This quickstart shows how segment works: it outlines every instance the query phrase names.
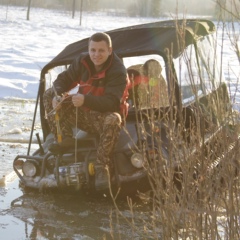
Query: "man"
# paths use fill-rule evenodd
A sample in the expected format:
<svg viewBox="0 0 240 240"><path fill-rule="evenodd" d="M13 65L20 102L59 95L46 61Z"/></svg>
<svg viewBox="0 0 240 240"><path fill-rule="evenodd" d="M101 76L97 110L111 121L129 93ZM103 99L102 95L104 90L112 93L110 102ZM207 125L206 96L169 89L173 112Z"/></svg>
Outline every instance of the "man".
<svg viewBox="0 0 240 240"><path fill-rule="evenodd" d="M72 63L67 70L59 74L52 87L45 92L43 99L46 112L49 113L55 109L59 115L59 123L62 135L62 141L52 143L49 147L49 151L56 153L63 152L74 146L75 141L73 135L72 128L76 126L84 131L92 133L96 133L100 135L99 145L97 151L97 163L106 166L112 167L111 158L114 148L119 136L123 118L126 116L128 108L126 101L128 94L128 83L127 72L121 60L112 50L112 44L110 36L105 33L96 33L90 37L88 45L88 54L82 54L76 59ZM56 122L53 114L48 114L49 127L57 139L57 134ZM59 100L66 93L79 83L79 88L78 93L71 96L67 96L65 101L59 105Z"/></svg>

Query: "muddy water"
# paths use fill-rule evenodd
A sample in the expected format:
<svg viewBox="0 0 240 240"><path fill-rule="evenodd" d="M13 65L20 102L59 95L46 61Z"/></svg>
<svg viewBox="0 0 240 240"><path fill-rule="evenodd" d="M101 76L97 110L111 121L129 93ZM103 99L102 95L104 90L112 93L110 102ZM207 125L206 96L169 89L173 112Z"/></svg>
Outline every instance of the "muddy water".
<svg viewBox="0 0 240 240"><path fill-rule="evenodd" d="M12 163L17 154L27 154L28 150L28 143L30 136L33 120L33 115L35 107L35 102L28 100L0 100L0 165L1 163L0 172L0 183L3 176L9 174L12 170ZM36 119L35 132L34 134L39 132L41 134L39 117L37 115ZM33 145L30 154L38 147L36 145ZM32 140L36 142L36 136L34 135Z"/></svg>
<svg viewBox="0 0 240 240"><path fill-rule="evenodd" d="M138 231L132 231L131 227L121 218L116 218L116 210L109 195L90 195L86 196L55 193L42 193L31 191L27 192L20 188L18 178L13 174L12 167L12 163L15 157L19 154L27 154L28 148L28 140L32 123L33 113L35 106L33 102L0 101L0 181L0 240L38 239L82 239L86 240L93 239L140 239ZM131 221L131 215L125 199L122 199L117 202L125 218ZM138 211L140 220L144 216L145 207L140 204L135 204L140 208L144 207L144 210ZM35 132L40 132L40 124L38 118ZM38 147L35 143L30 151L34 151Z"/></svg>
<svg viewBox="0 0 240 240"><path fill-rule="evenodd" d="M137 232L133 232L128 224L120 217L117 221L115 208L113 205L111 198L106 195L94 195L86 196L58 193L52 193L24 192L18 187L18 180L15 179L12 183L0 188L0 233L1 239L59 239L141 239ZM131 222L131 215L125 200L121 199L118 204L124 216Z"/></svg>

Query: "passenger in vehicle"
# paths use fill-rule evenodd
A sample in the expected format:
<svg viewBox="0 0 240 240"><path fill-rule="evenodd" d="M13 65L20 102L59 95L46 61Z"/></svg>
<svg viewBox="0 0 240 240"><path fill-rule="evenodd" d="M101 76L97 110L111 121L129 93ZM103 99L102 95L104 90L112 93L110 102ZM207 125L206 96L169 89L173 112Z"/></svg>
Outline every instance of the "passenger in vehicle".
<svg viewBox="0 0 240 240"><path fill-rule="evenodd" d="M131 83L129 91L129 99L134 99L135 106L139 108L157 108L164 107L169 105L168 98L168 93L167 84L161 73L162 72L162 68L159 62L154 59L150 59L144 63L141 67L138 67L138 71L135 67L128 68L128 73Z"/></svg>
<svg viewBox="0 0 240 240"><path fill-rule="evenodd" d="M47 113L51 113L56 109L59 115L59 123L62 137L62 141L57 141L58 131L57 133L56 120L53 114L49 114L47 117L51 132L55 135L56 141L49 145L49 150L55 154L62 153L70 148L74 148L76 141L71 128L76 127L82 130L91 133L96 133L100 135L99 145L97 151L97 163L100 165L108 165L112 169L111 155L119 136L122 124L122 119L126 117L128 107L126 100L128 93L127 87L128 83L127 72L121 60L113 51L110 36L104 33L96 33L89 38L88 54L82 54L71 64L67 70L59 74L52 87L46 91L43 97L44 106ZM80 83L78 93L70 96L66 93L75 85ZM62 101L65 97L63 104L59 104L58 100ZM101 167L96 167L96 169L101 169Z"/></svg>
<svg viewBox="0 0 240 240"><path fill-rule="evenodd" d="M166 80L163 77L161 73L162 71L162 67L158 61L154 59L150 59L143 64L143 73L148 79L148 84L142 85L140 89L138 90L141 91L144 87L145 89L145 96L142 92L140 95L142 99L142 104L145 104L150 107L157 108L164 107L169 105L168 98L168 92Z"/></svg>

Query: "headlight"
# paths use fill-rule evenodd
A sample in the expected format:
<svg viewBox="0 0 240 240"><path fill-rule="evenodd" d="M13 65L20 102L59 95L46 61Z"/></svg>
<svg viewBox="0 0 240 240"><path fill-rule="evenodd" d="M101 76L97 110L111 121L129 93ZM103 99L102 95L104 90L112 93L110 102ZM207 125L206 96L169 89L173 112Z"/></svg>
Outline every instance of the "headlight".
<svg viewBox="0 0 240 240"><path fill-rule="evenodd" d="M131 157L131 162L133 166L137 168L141 168L143 167L144 159L143 155L139 153L134 153Z"/></svg>
<svg viewBox="0 0 240 240"><path fill-rule="evenodd" d="M22 168L23 174L27 177L34 177L36 175L37 171L37 167L35 162L27 160L27 161L23 163L23 167Z"/></svg>
<svg viewBox="0 0 240 240"><path fill-rule="evenodd" d="M14 161L14 167L19 170L22 170L23 165L24 161L25 160L18 159Z"/></svg>

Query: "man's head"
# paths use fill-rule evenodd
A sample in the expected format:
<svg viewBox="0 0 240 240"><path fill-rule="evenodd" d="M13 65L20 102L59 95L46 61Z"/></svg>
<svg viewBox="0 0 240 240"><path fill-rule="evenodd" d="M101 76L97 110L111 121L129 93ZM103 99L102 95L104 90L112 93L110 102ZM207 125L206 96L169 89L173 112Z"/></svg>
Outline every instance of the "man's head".
<svg viewBox="0 0 240 240"><path fill-rule="evenodd" d="M101 70L101 69L103 65L111 54L112 52L112 43L111 39L109 35L105 33L100 32L92 35L89 40L89 44L88 46L89 50L89 54L92 61L97 71Z"/></svg>

